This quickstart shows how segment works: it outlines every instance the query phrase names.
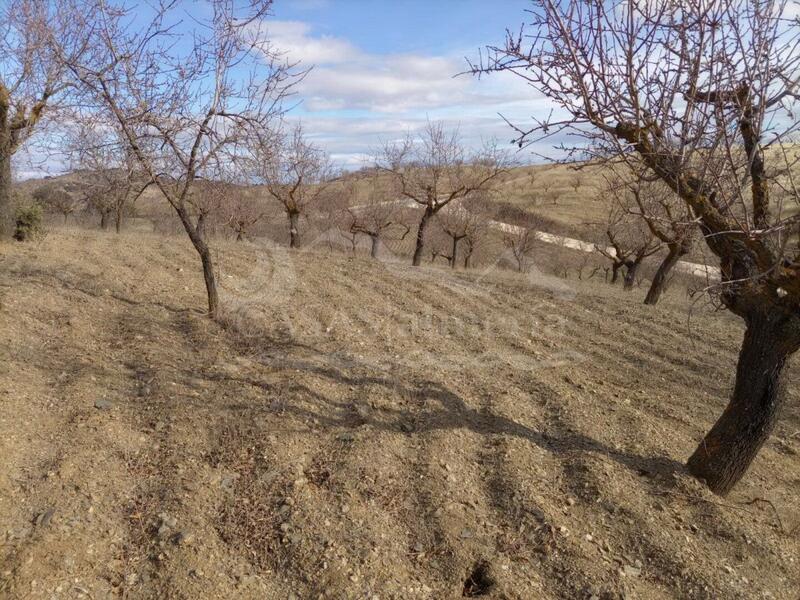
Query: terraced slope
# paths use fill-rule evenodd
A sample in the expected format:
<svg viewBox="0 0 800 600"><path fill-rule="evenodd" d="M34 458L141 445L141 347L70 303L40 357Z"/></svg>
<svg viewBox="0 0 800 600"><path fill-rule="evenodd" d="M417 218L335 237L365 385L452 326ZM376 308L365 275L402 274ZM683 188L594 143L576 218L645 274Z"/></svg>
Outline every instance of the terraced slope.
<svg viewBox="0 0 800 600"><path fill-rule="evenodd" d="M451 272L320 253L296 253L248 244L223 245L219 251L227 314L224 328L205 320L196 256L181 238L61 232L36 245L0 245L0 598L456 598L790 598L798 594L800 419L794 372L791 404L779 429L741 486L725 500L714 497L685 474L681 465L719 412L730 389L741 324L697 303L689 321L689 299L670 295L655 309L607 285L497 272Z"/></svg>

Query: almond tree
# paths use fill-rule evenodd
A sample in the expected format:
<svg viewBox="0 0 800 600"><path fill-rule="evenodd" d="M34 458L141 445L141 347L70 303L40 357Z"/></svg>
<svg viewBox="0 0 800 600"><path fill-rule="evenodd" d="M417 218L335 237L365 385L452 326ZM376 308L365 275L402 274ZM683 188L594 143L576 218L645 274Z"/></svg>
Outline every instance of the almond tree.
<svg viewBox="0 0 800 600"><path fill-rule="evenodd" d="M629 214L618 206L613 206L603 232L603 240L595 245L596 251L612 262L612 284L617 282L620 270L624 267L623 289L628 291L633 288L638 271L645 259L661 250L660 242L643 224L641 220Z"/></svg>
<svg viewBox="0 0 800 600"><path fill-rule="evenodd" d="M672 271L682 257L691 251L697 229L697 224L690 210L674 193L671 189L659 181L648 181L639 176L630 185L631 195L635 202L634 213L643 220L652 235L660 241L667 249L667 253L662 260L654 276L645 299L644 304L655 305L658 301L666 288Z"/></svg>
<svg viewBox="0 0 800 600"><path fill-rule="evenodd" d="M611 176L605 176L605 187L600 191L602 195L611 201L606 222L601 227L600 240L595 245L595 250L611 262L612 276L611 283L617 283L620 270L624 268L623 289L628 291L633 288L639 268L646 259L661 250L661 241L653 233L640 214L633 212L638 202L642 202L642 187L645 185L640 178L625 178L613 171Z"/></svg>
<svg viewBox="0 0 800 600"><path fill-rule="evenodd" d="M75 7L69 1L53 0L46 2L38 0L6 0L0 8L0 238L10 236L13 230L11 187L12 183L12 157L40 124L46 113L56 110L65 99L69 84L67 73L58 57L60 55L78 58L85 49L85 40L80 28Z"/></svg>
<svg viewBox="0 0 800 600"><path fill-rule="evenodd" d="M262 200L243 188L236 188L228 197L222 207L225 223L235 234L237 243L245 240L253 227L267 215L267 209Z"/></svg>
<svg viewBox="0 0 800 600"><path fill-rule="evenodd" d="M394 190L391 186L387 187L376 177L372 177L365 181L366 190L364 202L358 199L358 204L347 208L350 223L349 230L354 233L366 235L370 240L370 255L373 259L378 257L379 249L383 236L391 229L402 230L401 239L408 235L409 229L405 222L406 211L402 200L398 200Z"/></svg>
<svg viewBox="0 0 800 600"><path fill-rule="evenodd" d="M800 25L782 0L737 0L661 2L586 0L535 0L529 23L519 34L509 34L503 47L490 48L484 62L474 67L474 72L507 71L518 75L557 107L551 117L517 129L521 145L549 136L570 134L581 139L581 150L606 152L625 162L642 162L650 175L671 188L697 220L707 246L719 259L722 281L713 291L724 307L743 319L746 326L731 401L688 461L688 469L718 494L727 494L743 476L774 428L785 399L785 365L800 346L800 251L796 242L800 220L787 204L796 204L800 195L793 170L797 157L786 152L784 144L800 126L792 115L800 98ZM791 200L783 205L771 201L781 186Z"/></svg>
<svg viewBox="0 0 800 600"><path fill-rule="evenodd" d="M281 130L276 133L269 131L261 131L251 138L248 150L248 168L253 182L263 184L270 196L280 204L286 215L289 227L290 248L296 248L299 243L299 218L307 214L310 207L322 200L334 177L334 170L327 154L307 139L300 123L290 128Z"/></svg>
<svg viewBox="0 0 800 600"><path fill-rule="evenodd" d="M113 217L116 233L120 234L124 215L132 210L134 204L152 182L140 165L124 136L114 123L93 122L85 124L72 132L69 151L72 155L72 167L85 172L81 186L87 202L101 217L100 225L103 230L107 229L109 219Z"/></svg>
<svg viewBox="0 0 800 600"><path fill-rule="evenodd" d="M140 166L174 210L201 260L210 316L215 319L220 308L213 257L205 232L205 212L192 210L191 193L197 178L210 178L241 157L241 146L252 129L266 129L281 112L281 103L299 75L269 43L260 24L269 13L272 0L252 0L243 4L230 0L209 0L207 17L194 17L190 24L185 23L182 3L177 0L162 1L153 8L139 7L135 13L124 5L99 0L91 5L73 0L91 27L91 52L77 60L62 55L62 59L84 90L83 114L95 118L99 115L115 123Z"/></svg>
<svg viewBox="0 0 800 600"><path fill-rule="evenodd" d="M470 257L475 247L477 240L481 234L488 226L488 218L485 213L479 210L477 204L467 201L454 202L440 211L437 220L443 232L450 238L452 245L450 259L450 266L455 270L458 260L458 253L459 243L463 241L469 246L465 261L468 267Z"/></svg>
<svg viewBox="0 0 800 600"><path fill-rule="evenodd" d="M463 145L458 131L448 132L442 124L429 122L424 130L416 136L409 133L401 142L385 144L376 160L376 168L391 175L396 184L400 197L414 202L423 208L417 230L412 266L420 266L424 249L426 228L432 217L453 201L464 199L490 187L498 176L505 172L511 161L493 144L486 144L480 151L470 152Z"/></svg>
<svg viewBox="0 0 800 600"><path fill-rule="evenodd" d="M60 186L53 183L48 183L39 187L33 192L32 196L35 201L49 210L60 213L63 217L65 225L67 223L68 217L81 207L81 200L63 186Z"/></svg>
<svg viewBox="0 0 800 600"><path fill-rule="evenodd" d="M524 272L528 269L528 258L535 248L536 238L536 231L533 227L527 226L511 225L503 235L503 243L511 253L516 263L517 271Z"/></svg>

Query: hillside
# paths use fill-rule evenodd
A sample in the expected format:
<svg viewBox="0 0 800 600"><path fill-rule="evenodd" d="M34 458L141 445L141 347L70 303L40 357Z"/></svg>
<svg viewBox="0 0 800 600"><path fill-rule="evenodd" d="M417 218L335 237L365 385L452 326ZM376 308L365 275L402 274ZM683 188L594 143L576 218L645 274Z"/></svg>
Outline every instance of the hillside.
<svg viewBox="0 0 800 600"><path fill-rule="evenodd" d="M218 246L227 326L212 324L200 312L205 303L196 257L183 237L60 231L35 244L0 244L0 456L0 598L457 598L791 598L798 592L800 411L796 369L791 374L790 405L777 431L735 493L721 501L686 474L681 465L720 411L731 386L741 324L697 302L689 320L689 301L675 289L657 308L640 305L641 297L607 285L493 271L459 272L378 262L317 251L289 254L283 249L247 243Z"/></svg>

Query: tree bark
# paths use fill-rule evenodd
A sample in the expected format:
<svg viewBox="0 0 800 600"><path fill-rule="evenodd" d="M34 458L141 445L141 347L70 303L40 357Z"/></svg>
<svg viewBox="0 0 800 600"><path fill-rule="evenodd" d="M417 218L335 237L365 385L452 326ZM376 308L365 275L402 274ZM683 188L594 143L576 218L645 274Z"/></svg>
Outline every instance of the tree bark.
<svg viewBox="0 0 800 600"><path fill-rule="evenodd" d="M457 251L459 238L454 236L452 238L452 250L450 260L450 265L451 269L455 269L456 267L457 255Z"/></svg>
<svg viewBox="0 0 800 600"><path fill-rule="evenodd" d="M612 265L612 271L611 284L616 284L619 274L619 269L620 269L622 265L620 264L616 264Z"/></svg>
<svg viewBox="0 0 800 600"><path fill-rule="evenodd" d="M219 312L219 298L216 283L212 258L210 250L204 242L200 248L195 247L200 255L203 268L204 278L207 293L208 309L208 316L212 319L217 319Z"/></svg>
<svg viewBox="0 0 800 600"><path fill-rule="evenodd" d="M663 293L666 289L669 276L679 259L687 253L680 244L670 244L668 253L657 270L647 294L644 303L648 305L656 305Z"/></svg>
<svg viewBox="0 0 800 600"><path fill-rule="evenodd" d="M11 154L0 147L0 238L8 238L12 236L15 227L12 200L12 185Z"/></svg>
<svg viewBox="0 0 800 600"><path fill-rule="evenodd" d="M370 234L371 246L370 256L374 259L378 257L379 240L379 236L374 234ZM353 250L355 251L355 247Z"/></svg>
<svg viewBox="0 0 800 600"><path fill-rule="evenodd" d="M219 299L213 262L212 254L205 240L205 217L201 213L196 225L192 223L192 219L183 205L177 206L173 205L194 247L201 259L207 296L208 310L208 316L215 321L219 314Z"/></svg>
<svg viewBox="0 0 800 600"><path fill-rule="evenodd" d="M630 291L633 287L635 280L636 274L641 263L638 261L633 261L627 265L627 270L624 279L623 290Z"/></svg>
<svg viewBox="0 0 800 600"><path fill-rule="evenodd" d="M424 240L425 230L429 220L433 214L432 208L429 205L425 210L418 226L415 250L412 261L412 266L419 266L421 263L424 247Z"/></svg>
<svg viewBox="0 0 800 600"><path fill-rule="evenodd" d="M100 215L101 217L100 226L102 230L106 230L107 229L107 225L108 213L104 211L101 211Z"/></svg>
<svg viewBox="0 0 800 600"><path fill-rule="evenodd" d="M115 231L118 235L121 231L122 213L122 212L121 208L115 211Z"/></svg>
<svg viewBox="0 0 800 600"><path fill-rule="evenodd" d="M739 357L733 394L728 406L687 462L688 469L696 478L704 480L713 493L725 496L743 476L774 428L785 397L783 370L788 360L800 344L800 330L795 317L772 312L768 306L763 313L749 318Z"/></svg>
<svg viewBox="0 0 800 600"><path fill-rule="evenodd" d="M290 238L290 248L297 248L298 244L298 220L299 214L296 212L289 212L288 214L290 229L289 228Z"/></svg>

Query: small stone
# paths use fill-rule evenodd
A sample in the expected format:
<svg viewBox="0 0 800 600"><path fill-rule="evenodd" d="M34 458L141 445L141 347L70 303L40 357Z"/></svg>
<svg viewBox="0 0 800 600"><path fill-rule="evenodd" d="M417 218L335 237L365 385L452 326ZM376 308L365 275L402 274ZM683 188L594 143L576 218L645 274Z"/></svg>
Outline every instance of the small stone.
<svg viewBox="0 0 800 600"><path fill-rule="evenodd" d="M137 582L138 584L139 578L139 577L137 573L130 573L125 577L125 581L128 586L130 587L135 586Z"/></svg>
<svg viewBox="0 0 800 600"><path fill-rule="evenodd" d="M35 523L36 527L47 527L50 523L55 512L55 509L51 507L44 511L38 514L35 519Z"/></svg>
<svg viewBox="0 0 800 600"><path fill-rule="evenodd" d="M110 410L113 406L112 402L108 400L104 399L99 399L94 402L94 407L99 410Z"/></svg>
<svg viewBox="0 0 800 600"><path fill-rule="evenodd" d="M641 573L641 569L637 567L630 565L626 565L623 570L623 575L630 577L639 577Z"/></svg>
<svg viewBox="0 0 800 600"><path fill-rule="evenodd" d="M567 499L567 504L570 506L574 506L576 502L574 498L570 497L568 498Z"/></svg>
<svg viewBox="0 0 800 600"><path fill-rule="evenodd" d="M166 513L161 513L158 515L161 525L174 529L177 525L177 519L173 517Z"/></svg>
<svg viewBox="0 0 800 600"><path fill-rule="evenodd" d="M474 533L471 529L467 528L464 528L460 533L460 537L463 539L469 539L474 537Z"/></svg>
<svg viewBox="0 0 800 600"><path fill-rule="evenodd" d="M285 522L280 524L279 529L283 532L287 532L291 529L291 525L287 522Z"/></svg>
<svg viewBox="0 0 800 600"><path fill-rule="evenodd" d="M181 531L173 536L173 543L180 546L186 546L191 545L194 541L194 535L189 532Z"/></svg>

